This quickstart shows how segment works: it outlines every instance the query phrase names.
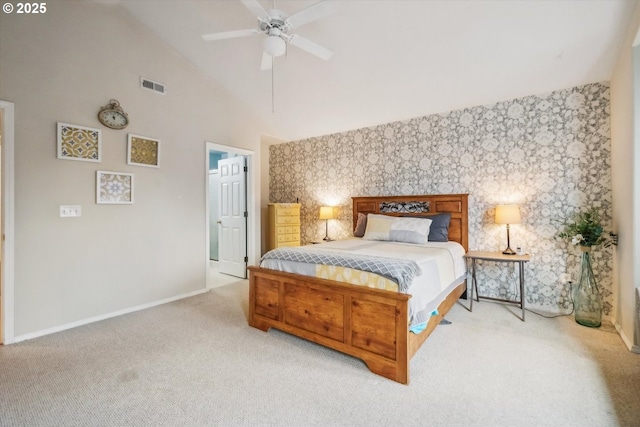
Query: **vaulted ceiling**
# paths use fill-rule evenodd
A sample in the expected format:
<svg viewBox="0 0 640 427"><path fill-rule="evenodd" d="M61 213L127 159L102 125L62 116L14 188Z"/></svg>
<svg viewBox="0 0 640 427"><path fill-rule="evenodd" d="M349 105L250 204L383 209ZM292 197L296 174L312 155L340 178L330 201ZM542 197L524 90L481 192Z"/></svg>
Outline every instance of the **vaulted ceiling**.
<svg viewBox="0 0 640 427"><path fill-rule="evenodd" d="M259 22L240 1L121 1L116 4L138 20L212 79L246 104L270 126L268 134L286 140L295 140L405 119L596 82L609 81L636 2L632 0L549 1L539 0L465 1L331 0L332 14L291 31L333 51L333 58L325 61L291 45L286 56L275 58L273 72L260 70L264 34L206 42L201 34L256 28ZM290 15L317 2L277 0L274 7ZM259 0L266 10L273 8L272 1Z"/></svg>

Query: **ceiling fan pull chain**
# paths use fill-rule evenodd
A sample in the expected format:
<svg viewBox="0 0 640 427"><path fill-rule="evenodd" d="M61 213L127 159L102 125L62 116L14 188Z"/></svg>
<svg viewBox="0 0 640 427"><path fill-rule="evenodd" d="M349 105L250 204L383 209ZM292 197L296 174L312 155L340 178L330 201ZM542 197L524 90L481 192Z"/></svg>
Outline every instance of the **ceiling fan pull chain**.
<svg viewBox="0 0 640 427"><path fill-rule="evenodd" d="M271 71L272 76L271 77L271 82L272 88L271 92L272 98L272 113L276 112L275 111L274 92L274 69L275 64L274 57L271 57L272 64Z"/></svg>

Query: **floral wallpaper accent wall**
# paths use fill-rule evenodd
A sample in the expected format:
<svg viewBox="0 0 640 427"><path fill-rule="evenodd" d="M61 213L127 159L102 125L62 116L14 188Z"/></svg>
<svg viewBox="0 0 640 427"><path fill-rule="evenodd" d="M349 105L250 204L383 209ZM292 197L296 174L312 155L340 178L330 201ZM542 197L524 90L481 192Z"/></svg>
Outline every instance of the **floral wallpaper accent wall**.
<svg viewBox="0 0 640 427"><path fill-rule="evenodd" d="M333 238L346 238L352 235L351 196L459 193L469 193L469 250L502 250L507 246L505 225L494 224L494 209L497 204L518 203L523 223L511 226L511 248L521 247L533 257L526 267L526 303L556 312L571 309L569 286L561 282L562 273L571 273L574 284L578 279L579 249L555 238L561 221L577 212L593 207L600 210L609 231L611 223L611 185L609 87L605 82L584 86L380 125L330 135L270 146L270 202L301 202L301 238L303 244L323 239L326 221L318 219L319 206L334 205L339 207L338 220L329 220L329 235ZM486 263L479 270L480 294L511 299L516 295L517 269L505 265ZM599 247L594 254L594 271L604 298L604 315L612 313L612 249Z"/></svg>

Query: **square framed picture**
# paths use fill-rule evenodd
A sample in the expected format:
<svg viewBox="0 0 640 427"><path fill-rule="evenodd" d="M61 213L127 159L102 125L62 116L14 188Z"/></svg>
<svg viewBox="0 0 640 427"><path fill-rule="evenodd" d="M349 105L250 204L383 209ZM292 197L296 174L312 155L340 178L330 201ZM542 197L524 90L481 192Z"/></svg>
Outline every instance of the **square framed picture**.
<svg viewBox="0 0 640 427"><path fill-rule="evenodd" d="M133 196L134 184L134 175L127 173L104 171L97 171L96 180L96 203L101 204L133 204L134 200Z"/></svg>
<svg viewBox="0 0 640 427"><path fill-rule="evenodd" d="M97 162L101 162L101 130L77 125L59 122L57 124L57 158L62 159Z"/></svg>
<svg viewBox="0 0 640 427"><path fill-rule="evenodd" d="M130 165L134 165L159 168L160 144L160 140L139 135L129 134L128 137L127 162Z"/></svg>

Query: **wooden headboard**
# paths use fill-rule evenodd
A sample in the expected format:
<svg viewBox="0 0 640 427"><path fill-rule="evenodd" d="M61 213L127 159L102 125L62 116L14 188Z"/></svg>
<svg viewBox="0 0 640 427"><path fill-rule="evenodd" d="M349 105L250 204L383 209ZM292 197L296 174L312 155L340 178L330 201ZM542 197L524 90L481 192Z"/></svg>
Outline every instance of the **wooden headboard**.
<svg viewBox="0 0 640 427"><path fill-rule="evenodd" d="M451 221L449 231L449 240L459 242L468 252L468 194L444 194L440 195L424 195L390 196L352 197L353 203L353 225L357 224L358 213L366 214L370 213L399 216L427 216L442 213L451 213Z"/></svg>

